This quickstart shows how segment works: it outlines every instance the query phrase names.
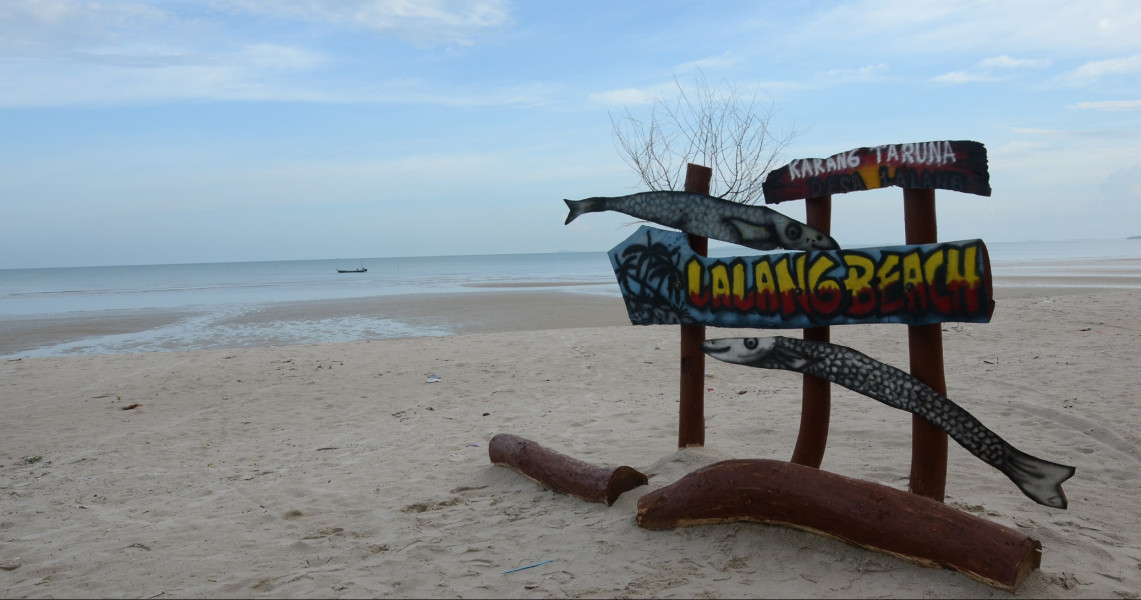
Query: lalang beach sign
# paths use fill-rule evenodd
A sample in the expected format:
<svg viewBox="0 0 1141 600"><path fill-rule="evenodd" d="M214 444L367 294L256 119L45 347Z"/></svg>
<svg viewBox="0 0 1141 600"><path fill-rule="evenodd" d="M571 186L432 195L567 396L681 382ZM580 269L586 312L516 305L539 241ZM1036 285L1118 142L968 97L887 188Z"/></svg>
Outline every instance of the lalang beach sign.
<svg viewBox="0 0 1141 600"><path fill-rule="evenodd" d="M862 323L899 323L917 325L949 321L988 322L993 311L989 258L982 240L903 246L807 252L781 252L742 257L710 258L694 254L684 234L644 226L608 253L633 324L697 324L722 327L799 328Z"/></svg>
<svg viewBox="0 0 1141 600"><path fill-rule="evenodd" d="M985 147L972 141L938 141L857 148L825 158L798 159L767 175L763 186L766 204L804 198L811 209L806 224L763 206L748 205L708 196L711 168L689 164L685 191L652 191L623 196L567 200L567 224L585 213L615 211L678 230L668 231L644 225L608 253L632 324L680 324L679 448L704 444L703 381L705 354L727 363L803 373L802 418L793 460L737 459L710 464L639 498L637 523L647 530L705 523L756 521L798 527L928 565L954 568L995 587L1013 591L1040 562L1041 543L1025 534L943 504L948 437L986 464L1006 475L1030 500L1057 510L1068 506L1061 484L1074 475L1076 468L1030 455L1014 447L945 394L940 322L989 322L994 307L989 257L983 240L936 241L933 190L940 189L990 196ZM912 413L912 466L909 492L820 470L827 436L832 382L886 405ZM626 466L612 468L588 464L508 433L493 437L489 453L492 462L513 468L541 484L588 501L610 504L623 492L648 483L648 476ZM831 195L892 186L903 188L907 245L843 249L829 233ZM828 339L830 325L891 323L907 325L911 374ZM704 340L704 326L771 329L804 329L804 338L750 337ZM748 247L761 254L713 258L693 249L691 238L702 248L708 238Z"/></svg>

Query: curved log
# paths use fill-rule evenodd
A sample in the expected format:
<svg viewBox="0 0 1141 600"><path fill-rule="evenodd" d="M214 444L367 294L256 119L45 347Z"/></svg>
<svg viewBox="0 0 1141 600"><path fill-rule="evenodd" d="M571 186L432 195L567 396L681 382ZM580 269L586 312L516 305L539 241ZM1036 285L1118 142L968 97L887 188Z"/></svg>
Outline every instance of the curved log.
<svg viewBox="0 0 1141 600"><path fill-rule="evenodd" d="M1012 529L978 518L928 498L884 486L782 461L753 459L722 461L695 471L672 484L641 496L638 503L637 523L646 529L663 529L704 524L749 521L782 525L805 530L915 562L921 565L954 569L994 587L1014 592L1032 569L1040 567L1041 543Z"/></svg>
<svg viewBox="0 0 1141 600"><path fill-rule="evenodd" d="M610 506L623 492L648 483L648 477L627 465L614 468L593 465L546 448L535 442L509 434L498 434L490 441L489 450L490 461L494 464L506 466L535 481L540 485L590 502L601 502Z"/></svg>

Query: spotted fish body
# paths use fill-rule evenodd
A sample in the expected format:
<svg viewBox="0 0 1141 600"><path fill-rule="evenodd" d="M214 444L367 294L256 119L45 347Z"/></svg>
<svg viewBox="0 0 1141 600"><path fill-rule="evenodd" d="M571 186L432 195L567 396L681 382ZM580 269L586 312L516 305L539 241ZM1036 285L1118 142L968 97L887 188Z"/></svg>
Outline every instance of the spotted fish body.
<svg viewBox="0 0 1141 600"><path fill-rule="evenodd" d="M582 214L594 212L615 211L691 234L741 245L758 250L770 250L780 248L798 250L831 250L840 248L833 238L802 223L764 206L747 205L697 193L670 191L654 191L618 197L594 197L581 200L565 200L570 210L565 223L568 224Z"/></svg>
<svg viewBox="0 0 1141 600"><path fill-rule="evenodd" d="M911 375L850 348L828 343L781 337L764 338L730 338L709 340L703 343L703 350L709 355L722 361L763 368L791 370L831 381L893 407L921 416L941 429L964 448L1011 479L1023 493L1036 502L1051 507L1065 509L1068 503L1060 484L1075 474L1075 468L1043 460L1019 451L986 427L967 411Z"/></svg>

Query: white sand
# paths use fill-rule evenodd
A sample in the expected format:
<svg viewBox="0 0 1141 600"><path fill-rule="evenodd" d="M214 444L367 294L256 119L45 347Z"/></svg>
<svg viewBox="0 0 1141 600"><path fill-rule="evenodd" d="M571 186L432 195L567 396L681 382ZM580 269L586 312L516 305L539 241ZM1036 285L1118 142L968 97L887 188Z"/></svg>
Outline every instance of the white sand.
<svg viewBox="0 0 1141 600"><path fill-rule="evenodd" d="M168 353L0 361L0 594L4 597L1010 597L956 572L927 568L805 532L748 522L648 532L635 524L637 498L703 465L729 458L789 458L799 423L800 375L708 361L706 448L677 451L678 330L669 326L555 329L566 322L525 321L533 330L359 343ZM1070 509L1048 509L1024 497L1006 477L950 442L948 504L1025 533L1043 542L1042 565L1022 585L1017 596L1081 598L1141 596L1141 510L1137 501L1141 408L1138 404L1141 292L1032 290L1002 293L992 323L943 325L948 395L1012 444L1038 457L1077 466L1077 475L1065 483ZM832 427L823 469L907 489L911 415L834 386ZM650 475L650 485L626 493L610 508L558 494L488 460L487 443L495 433L513 433L591 463L632 466ZM832 340L906 370L907 334L902 325L832 327ZM550 560L548 564L508 574L502 571ZM708 337L747 333L713 330Z"/></svg>

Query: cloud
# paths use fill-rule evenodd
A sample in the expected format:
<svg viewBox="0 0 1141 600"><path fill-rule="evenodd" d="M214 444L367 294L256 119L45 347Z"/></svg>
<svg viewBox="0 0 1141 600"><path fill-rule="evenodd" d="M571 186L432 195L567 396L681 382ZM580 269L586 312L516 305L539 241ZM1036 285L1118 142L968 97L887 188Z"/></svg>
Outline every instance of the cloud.
<svg viewBox="0 0 1141 600"><path fill-rule="evenodd" d="M707 69L721 69L734 66L738 62L732 57L732 53L728 51L718 56L703 58L683 63L676 68L674 72L680 72L703 71Z"/></svg>
<svg viewBox="0 0 1141 600"><path fill-rule="evenodd" d="M853 69L834 69L816 73L813 78L818 84L831 85L845 83L850 83L874 81L881 79L883 75L887 73L889 69L886 64L880 63L879 64L869 65Z"/></svg>
<svg viewBox="0 0 1141 600"><path fill-rule="evenodd" d="M956 85L975 82L992 81L997 81L1003 78L981 73L973 73L965 71L954 71L932 78L932 82Z"/></svg>
<svg viewBox="0 0 1141 600"><path fill-rule="evenodd" d="M7 0L0 3L0 55L8 59L66 55L78 49L114 43L130 32L149 31L165 27L171 20L170 12L138 2L102 3L88 3L71 0Z"/></svg>
<svg viewBox="0 0 1141 600"><path fill-rule="evenodd" d="M1018 59L1005 55L987 58L980 60L978 66L984 69L1007 69L1030 68L1039 68L1048 66L1051 61L1042 59Z"/></svg>
<svg viewBox="0 0 1141 600"><path fill-rule="evenodd" d="M677 94L677 83L670 82L641 87L633 87L588 94L588 102L610 106L631 106L651 104L660 99L671 98Z"/></svg>
<svg viewBox="0 0 1141 600"><path fill-rule="evenodd" d="M324 58L320 55L309 50L275 44L262 43L249 45L236 53L236 57L244 64L252 68L286 71L292 71L307 70L315 67L324 62Z"/></svg>
<svg viewBox="0 0 1141 600"><path fill-rule="evenodd" d="M1061 74L1056 79L1060 84L1079 87L1092 84L1105 77L1114 75L1127 74L1133 74L1141 72L1141 54L1126 57L1088 62L1077 68Z"/></svg>
<svg viewBox="0 0 1141 600"><path fill-rule="evenodd" d="M928 69L924 76L938 85L959 85L1022 77L1038 69L1076 64L1096 58L1136 54L1141 47L1136 32L1141 30L1141 3L1116 0L1093 0L1079 4L1068 0L1005 0L1001 2L980 2L972 0L917 1L913 0L856 0L823 4L816 9L799 11L788 19L773 23L758 15L749 21L757 27L767 26L769 35L754 42L751 55L738 48L738 55L767 60L774 56L796 56L802 63L811 60L845 61L856 58L867 63L887 62L896 75ZM856 55L847 48L860 48Z"/></svg>
<svg viewBox="0 0 1141 600"><path fill-rule="evenodd" d="M1118 111L1141 110L1141 100L1120 100L1116 101L1108 101L1082 102L1066 107L1072 109L1080 109L1110 111Z"/></svg>
<svg viewBox="0 0 1141 600"><path fill-rule="evenodd" d="M546 101L551 93L541 84L523 84L501 89L458 89L400 81L400 75L382 73L366 78L346 78L343 56L338 56L335 44L348 35L379 35L402 39L420 46L439 44L468 45L485 33L510 25L510 14L502 0L278 0L270 3L247 0L216 0L209 3L80 2L73 0L2 0L0 8L0 107L124 105L186 99L205 100L332 102L419 102L441 105L535 105Z"/></svg>
<svg viewBox="0 0 1141 600"><path fill-rule="evenodd" d="M1014 58L1008 55L997 56L985 58L977 62L973 70L961 70L949 72L932 78L932 82L954 85L978 82L1004 81L1010 77L1009 72L1018 69L1046 67L1050 64L1050 60L1038 59L1022 59ZM1002 71L1002 75L996 74L996 71Z"/></svg>
<svg viewBox="0 0 1141 600"><path fill-rule="evenodd" d="M364 28L383 35L392 35L420 46L443 44L471 45L483 33L513 24L510 13L505 0L338 0L327 2L312 0L275 0L271 3L260 0L229 0L217 2L216 6L227 10L265 17L298 22L346 25Z"/></svg>

